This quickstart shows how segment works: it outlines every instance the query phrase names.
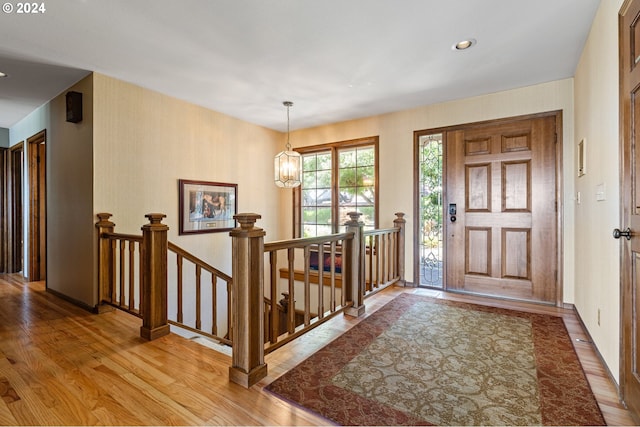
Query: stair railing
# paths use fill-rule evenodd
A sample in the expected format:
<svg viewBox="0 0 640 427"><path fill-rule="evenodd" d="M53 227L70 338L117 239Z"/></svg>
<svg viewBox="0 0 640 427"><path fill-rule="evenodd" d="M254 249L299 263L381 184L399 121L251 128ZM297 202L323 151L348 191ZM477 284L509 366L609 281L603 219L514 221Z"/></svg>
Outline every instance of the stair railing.
<svg viewBox="0 0 640 427"><path fill-rule="evenodd" d="M106 306L114 307L130 313L142 319L141 336L146 339L151 340L169 333L169 324L182 328L230 345L229 328L231 324L231 277L167 240L168 227L161 222L165 214L150 214L146 215L150 222L142 227L142 235L115 233L115 224L110 221L111 214L100 212L96 226L99 237L99 279L100 311ZM171 295L176 304L174 320L169 318L168 271L168 261L170 253L174 255L176 261L175 294ZM195 314L194 322L186 323L184 314L186 302L184 296L190 284L189 294L193 294L193 305L188 307L188 311ZM185 283L185 263L189 263L193 268L193 283ZM202 313L206 303L206 313L212 314L207 323L211 325L211 330L204 330ZM210 304L203 301L203 286L210 286ZM225 300L218 304L218 290L222 286ZM221 329L219 323L227 323ZM207 283L202 282L209 275ZM222 305L222 311L217 308Z"/></svg>
<svg viewBox="0 0 640 427"><path fill-rule="evenodd" d="M99 293L100 303L130 312L144 320L139 334L148 341L168 334L170 323L214 338L232 346L232 365L229 370L229 379L248 388L266 375L267 367L264 361L265 350L269 352L341 312L355 317L365 313L364 297L394 283L404 284L404 214L397 213L393 229L364 231L360 213L352 212L344 233L316 238L264 243L264 230L255 226L259 214L243 213L234 216L241 226L232 230L232 277L227 275L168 241L167 236L168 227L162 223L165 214L148 214L149 223L142 227L142 236L115 233L115 224L110 221L111 214L100 212L96 226L99 238ZM184 325L182 316L183 264L185 260L194 264L196 281L195 326ZM287 264L289 271L286 288L288 310L286 332L280 334L276 313L282 309L282 303L275 303L281 290L277 276L277 254L279 250L287 251ZM168 320L167 259L170 250L177 255L177 320ZM203 270L211 274L213 320L211 334L202 330L201 294ZM296 297L300 292L295 289L295 251L302 251L303 267L303 320L299 326L295 319ZM227 333L223 337L217 326L217 288L225 285ZM317 304L310 304L310 254L314 249L318 256ZM265 300L264 274L265 254L269 254L269 299ZM341 259L341 284L339 293L336 284L336 258L339 246ZM328 300L324 298L325 272L330 290ZM326 252L331 266L327 272L323 266Z"/></svg>

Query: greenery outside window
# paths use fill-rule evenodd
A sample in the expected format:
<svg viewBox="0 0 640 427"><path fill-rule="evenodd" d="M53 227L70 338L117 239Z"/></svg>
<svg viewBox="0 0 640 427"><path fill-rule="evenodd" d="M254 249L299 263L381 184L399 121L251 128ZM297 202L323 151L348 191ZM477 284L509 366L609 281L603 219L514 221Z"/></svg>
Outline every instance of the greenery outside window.
<svg viewBox="0 0 640 427"><path fill-rule="evenodd" d="M365 229L373 229L377 227L378 169L378 136L308 147L296 148L303 158L302 185L295 190L294 233L295 237L311 237L325 235L344 231L344 225L349 219L348 212L357 211L362 213L361 219L365 224Z"/></svg>

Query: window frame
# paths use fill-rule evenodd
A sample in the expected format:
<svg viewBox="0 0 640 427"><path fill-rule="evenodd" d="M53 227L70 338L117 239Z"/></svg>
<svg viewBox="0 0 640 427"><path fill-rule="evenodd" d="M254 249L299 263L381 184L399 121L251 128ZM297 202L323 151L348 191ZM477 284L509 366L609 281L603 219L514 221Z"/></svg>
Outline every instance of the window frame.
<svg viewBox="0 0 640 427"><path fill-rule="evenodd" d="M301 155L329 152L331 153L331 187L332 201L337 201L339 192L339 158L338 154L340 150L373 146L375 159L374 168L374 228L378 229L379 215L379 136L367 137L349 140L295 148ZM302 185L293 189L293 234L294 238L301 238L303 227L302 212ZM332 234L339 233L339 227L345 224L338 224L337 219L339 216L339 203L332 202L331 206L332 214L332 225L331 223Z"/></svg>

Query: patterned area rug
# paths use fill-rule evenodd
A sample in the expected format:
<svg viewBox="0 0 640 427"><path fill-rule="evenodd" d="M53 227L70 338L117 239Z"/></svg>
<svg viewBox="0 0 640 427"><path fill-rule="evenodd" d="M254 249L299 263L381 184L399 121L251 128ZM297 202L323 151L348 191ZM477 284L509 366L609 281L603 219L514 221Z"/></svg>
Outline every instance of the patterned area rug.
<svg viewBox="0 0 640 427"><path fill-rule="evenodd" d="M605 425L604 420L583 372L562 319L558 317L519 312L406 294L402 294L268 386L267 390L311 410L336 423L343 425Z"/></svg>

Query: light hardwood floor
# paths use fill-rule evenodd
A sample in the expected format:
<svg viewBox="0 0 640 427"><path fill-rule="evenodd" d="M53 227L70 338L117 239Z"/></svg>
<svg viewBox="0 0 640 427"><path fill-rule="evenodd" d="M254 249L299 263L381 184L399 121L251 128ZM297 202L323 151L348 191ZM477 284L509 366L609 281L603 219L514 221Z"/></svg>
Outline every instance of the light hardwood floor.
<svg viewBox="0 0 640 427"><path fill-rule="evenodd" d="M363 319L339 316L266 357L270 375L249 390L228 382L229 357L174 333L149 343L139 338L140 320L118 310L97 315L89 313L46 292L44 282L27 283L18 275L0 275L0 425L327 425L328 421L279 399L262 389L266 385L334 338ZM408 288L391 288L366 300L368 315L403 291L540 312L549 312L563 316L589 380L608 424L633 425L632 417L619 404L615 388L590 344L574 341L587 338L572 311L532 305L511 303Z"/></svg>

